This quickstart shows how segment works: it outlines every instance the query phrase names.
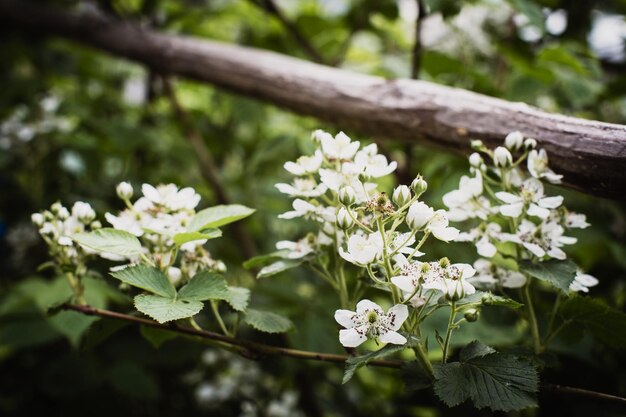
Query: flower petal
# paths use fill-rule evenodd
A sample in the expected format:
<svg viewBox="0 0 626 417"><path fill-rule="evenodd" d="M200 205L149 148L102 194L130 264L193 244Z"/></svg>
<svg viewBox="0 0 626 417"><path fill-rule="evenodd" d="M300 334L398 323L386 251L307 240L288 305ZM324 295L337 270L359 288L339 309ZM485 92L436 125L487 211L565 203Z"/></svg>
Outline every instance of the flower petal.
<svg viewBox="0 0 626 417"><path fill-rule="evenodd" d="M393 344L402 345L407 343L407 339L396 331L387 331L389 332L382 333L380 334L379 339L381 342L385 343L389 343Z"/></svg>
<svg viewBox="0 0 626 417"><path fill-rule="evenodd" d="M342 326L346 328L350 328L354 327L355 323L353 319L355 315L354 311L340 309L335 311L334 317L337 322Z"/></svg>
<svg viewBox="0 0 626 417"><path fill-rule="evenodd" d="M408 316L408 307L404 304L397 304L390 308L387 313L387 317L389 318L389 328L395 331L399 329L407 318Z"/></svg>
<svg viewBox="0 0 626 417"><path fill-rule="evenodd" d="M368 339L365 334L358 331L354 328L348 329L340 330L339 335L339 340L342 345L346 347L357 347Z"/></svg>

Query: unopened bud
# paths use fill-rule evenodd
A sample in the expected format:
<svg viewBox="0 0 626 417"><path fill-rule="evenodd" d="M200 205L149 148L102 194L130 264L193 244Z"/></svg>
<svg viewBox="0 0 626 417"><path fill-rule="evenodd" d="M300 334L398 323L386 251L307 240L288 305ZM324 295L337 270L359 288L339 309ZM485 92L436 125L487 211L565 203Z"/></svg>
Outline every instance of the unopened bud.
<svg viewBox="0 0 626 417"><path fill-rule="evenodd" d="M102 226L101 222L96 220L97 221L93 221L90 225L90 227L93 231L94 230L102 228Z"/></svg>
<svg viewBox="0 0 626 417"><path fill-rule="evenodd" d="M467 322L474 322L478 320L480 314L478 309L471 308L471 309L466 310L464 313L464 317Z"/></svg>
<svg viewBox="0 0 626 417"><path fill-rule="evenodd" d="M428 186L426 181L425 181L421 175L417 175L415 179L412 181L411 186L412 189L415 193L418 196L422 194L426 191Z"/></svg>
<svg viewBox="0 0 626 417"><path fill-rule="evenodd" d="M95 212L89 204L84 202L78 201L73 205L72 210L72 215L76 218L83 223L87 224L94 220L96 216Z"/></svg>
<svg viewBox="0 0 626 417"><path fill-rule="evenodd" d="M475 150L484 150L485 148L484 144L481 140L477 140L477 139L475 140L471 140L470 145L471 143L471 148Z"/></svg>
<svg viewBox="0 0 626 417"><path fill-rule="evenodd" d="M339 190L338 195L339 201L346 206L349 206L355 203L356 199L356 193L354 189L350 186L344 186Z"/></svg>
<svg viewBox="0 0 626 417"><path fill-rule="evenodd" d="M126 201L132 198L134 192L133 188L131 184L127 182L122 182L118 184L116 188L116 192L119 198Z"/></svg>
<svg viewBox="0 0 626 417"><path fill-rule="evenodd" d="M494 152L494 156L493 157L495 166L506 167L510 166L512 163L512 156L509 150L504 147L497 147Z"/></svg>
<svg viewBox="0 0 626 417"><path fill-rule="evenodd" d="M472 167L476 167L478 168L482 164L483 160L479 153L475 152L469 156L469 162Z"/></svg>
<svg viewBox="0 0 626 417"><path fill-rule="evenodd" d="M339 228L343 230L347 230L350 228L354 225L354 221L348 210L344 207L341 207L338 212L337 215L337 219L336 223Z"/></svg>
<svg viewBox="0 0 626 417"><path fill-rule="evenodd" d="M524 147L528 150L536 148L537 144L537 142L536 140L532 138L529 138L524 141Z"/></svg>
<svg viewBox="0 0 626 417"><path fill-rule="evenodd" d="M523 145L524 141L524 137L522 133L518 131L515 131L508 134L505 139L505 145L508 149L512 150L516 150L521 148Z"/></svg>
<svg viewBox="0 0 626 417"><path fill-rule="evenodd" d="M398 207L402 207L410 201L412 196L411 191L409 187L405 185L400 185L394 189L392 196L393 201Z"/></svg>
<svg viewBox="0 0 626 417"><path fill-rule="evenodd" d="M45 220L44 215L41 213L34 213L31 215L31 219L32 223L39 227L40 227L44 224Z"/></svg>
<svg viewBox="0 0 626 417"><path fill-rule="evenodd" d="M405 220L408 226L413 230L420 230L433 218L434 214L434 210L423 202L414 202L410 206Z"/></svg>

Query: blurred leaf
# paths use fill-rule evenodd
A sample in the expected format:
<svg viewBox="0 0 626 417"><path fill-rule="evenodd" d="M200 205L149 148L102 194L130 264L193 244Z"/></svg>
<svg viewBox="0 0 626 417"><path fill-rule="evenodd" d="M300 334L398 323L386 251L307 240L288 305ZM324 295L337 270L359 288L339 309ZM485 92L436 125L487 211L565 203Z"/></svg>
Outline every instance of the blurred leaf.
<svg viewBox="0 0 626 417"><path fill-rule="evenodd" d="M257 275L257 278L264 278L272 276L284 271L297 267L303 263L303 259L285 259L273 263L261 269Z"/></svg>
<svg viewBox="0 0 626 417"><path fill-rule="evenodd" d="M229 294L225 301L235 310L239 312L245 312L247 308L250 296L250 290L246 288L238 287L228 287Z"/></svg>
<svg viewBox="0 0 626 417"><path fill-rule="evenodd" d="M140 330L141 334L153 347L157 349L165 342L172 339L176 338L177 334L174 332L156 328L148 326L141 326Z"/></svg>
<svg viewBox="0 0 626 417"><path fill-rule="evenodd" d="M247 260L242 264L245 269L250 269L269 264L278 258L283 258L283 256L289 252L285 250L279 250L281 251L276 251L268 254L260 255L251 258Z"/></svg>
<svg viewBox="0 0 626 417"><path fill-rule="evenodd" d="M137 265L135 266L130 266L115 272L110 272L110 275L129 285L145 290L164 297L168 297L172 298L176 296L176 290L164 273L155 268L142 265Z"/></svg>
<svg viewBox="0 0 626 417"><path fill-rule="evenodd" d="M287 318L278 314L271 312L252 309L248 309L245 314L244 318L244 322L257 330L267 333L283 333L288 331L293 328L293 323Z"/></svg>
<svg viewBox="0 0 626 417"><path fill-rule="evenodd" d="M195 232L210 228L216 228L239 220L249 216L255 212L255 210L241 205L234 204L232 205L220 205L208 208L200 211L191 219L187 228L188 232Z"/></svg>
<svg viewBox="0 0 626 417"><path fill-rule="evenodd" d="M127 395L134 398L143 399L156 400L158 396L159 391L158 387L151 376L142 368L136 363L128 361L124 361L115 365L108 371L107 378L118 392L122 395Z"/></svg>
<svg viewBox="0 0 626 417"><path fill-rule="evenodd" d="M179 290L178 299L183 300L195 301L216 300L225 300L229 298L230 293L225 280L220 274L204 271L197 274L184 286Z"/></svg>
<svg viewBox="0 0 626 417"><path fill-rule="evenodd" d="M575 325L581 324L600 340L613 347L620 348L626 348L626 314L609 306L600 299L583 296L573 296L562 303L559 314L563 319Z"/></svg>
<svg viewBox="0 0 626 417"><path fill-rule="evenodd" d="M141 294L134 297L135 308L139 311L149 316L161 324L167 322L194 316L201 311L203 307L203 303L199 301L194 301L170 298L154 295Z"/></svg>
<svg viewBox="0 0 626 417"><path fill-rule="evenodd" d="M72 345L77 348L83 336L88 330L93 323L99 320L99 317L90 316L74 311L62 311L48 318L48 320L52 325L56 329L68 339Z"/></svg>
<svg viewBox="0 0 626 417"><path fill-rule="evenodd" d="M198 240L207 240L221 237L223 232L219 229L214 228L212 229L204 230L201 232L193 232L179 233L173 236L174 242L178 245L182 245L185 243Z"/></svg>
<svg viewBox="0 0 626 417"><path fill-rule="evenodd" d="M79 233L72 236L73 240L81 245L96 251L114 254L127 257L137 256L141 254L141 243L135 236L125 231L111 228L104 228L88 233Z"/></svg>
<svg viewBox="0 0 626 417"><path fill-rule="evenodd" d="M402 345L388 344L378 350L356 357L351 357L346 360L346 364L342 381L342 385L350 381L358 370L369 363L371 361L377 359L382 359L388 356L408 348L408 345Z"/></svg>
<svg viewBox="0 0 626 417"><path fill-rule="evenodd" d="M561 260L551 259L551 260L540 262L522 261L519 263L520 271L538 279L548 282L565 293L569 291L569 286L574 280L577 270L576 264L570 260Z"/></svg>

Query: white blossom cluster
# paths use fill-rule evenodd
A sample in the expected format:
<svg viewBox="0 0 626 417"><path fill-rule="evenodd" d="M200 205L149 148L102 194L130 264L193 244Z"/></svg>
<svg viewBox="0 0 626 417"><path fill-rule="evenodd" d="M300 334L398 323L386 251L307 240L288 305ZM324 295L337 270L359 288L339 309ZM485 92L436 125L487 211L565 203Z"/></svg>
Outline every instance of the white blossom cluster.
<svg viewBox="0 0 626 417"><path fill-rule="evenodd" d="M517 259L564 260L567 256L562 247L576 243L577 239L567 235L567 230L588 227L585 215L572 212L563 207L563 196L547 196L543 183L560 184L562 177L550 169L547 153L544 149L537 149L536 139L527 138L520 132L515 131L506 136L504 145L491 150L480 141L474 141L472 145L476 151L469 158L471 176L462 176L458 188L444 195L443 202L448 208L447 214L451 221L461 222L473 220L475 226L459 235L455 240L473 242L476 246L478 254L482 256L474 265L478 273L471 281L485 288L504 287L517 288L522 286L527 282L521 273L503 268L488 260L502 253L502 243L509 242L514 243ZM580 271L569 289L587 292L589 287L597 284L598 280Z"/></svg>
<svg viewBox="0 0 626 417"><path fill-rule="evenodd" d="M429 236L447 242L457 238L460 232L449 224L447 213L443 210L435 210L418 198L427 189L427 183L418 175L410 186L402 185L395 188L390 199L386 193L379 191L376 180L392 173L397 165L378 152L376 144L364 146L340 132L335 137L318 129L311 137L317 146L313 154L285 164L285 169L296 177L291 184L276 184L278 190L294 198L293 210L278 216L285 219L301 217L311 220L318 225L318 235L310 235L296 242L284 241L276 243L286 259L305 259L314 262L317 254L325 248L339 255L341 260L362 268L372 280L372 285L390 290L396 303L385 314L381 307L369 300L361 300L356 307L356 312L344 309L337 310L334 319L345 328L340 333L340 342L346 347L356 347L369 338L386 343L404 344L407 340L398 331L408 316L408 305L417 308L423 306L427 298L437 295L455 301L473 293L476 289L466 280L474 274L474 269L468 264L452 264L445 258L436 262L418 262L414 258L425 255L419 250ZM349 291L339 275L343 274L335 262L336 270L328 274L328 281L336 280L339 293Z"/></svg>
<svg viewBox="0 0 626 417"><path fill-rule="evenodd" d="M109 213L105 213L105 219L116 229L128 232L141 239L147 255L159 268L167 268L170 280L174 283L178 283L184 275L190 279L198 270L209 269L220 271L225 271L225 266L223 262L214 260L209 253L203 246L208 240L204 239L194 240L180 245L180 267L174 266L175 247L174 236L180 233L184 233L189 222L196 213L195 209L200 201L200 196L193 188L189 187L179 189L175 184L153 186L149 184L143 184L141 190L143 195L132 204L131 201L134 191L131 185L125 181L117 185L116 190L118 197L124 201L127 207L116 215ZM129 259L133 263L139 259Z"/></svg>
<svg viewBox="0 0 626 417"><path fill-rule="evenodd" d="M71 209L66 208L59 202L53 203L49 210L32 214L30 219L38 229L39 233L47 244L51 255L57 264L65 266L82 264L86 255L94 252L78 245L72 240L71 236L75 234L98 229L102 227L100 222L96 220L96 214L92 207L87 203L78 201L74 204Z"/></svg>

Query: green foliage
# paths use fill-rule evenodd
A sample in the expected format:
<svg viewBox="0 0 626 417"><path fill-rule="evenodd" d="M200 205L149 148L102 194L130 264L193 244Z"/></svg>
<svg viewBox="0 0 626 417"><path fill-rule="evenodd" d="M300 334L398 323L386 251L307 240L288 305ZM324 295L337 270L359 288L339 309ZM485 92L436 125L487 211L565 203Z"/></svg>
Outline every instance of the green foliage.
<svg viewBox="0 0 626 417"><path fill-rule="evenodd" d="M435 366L435 380L434 389L438 397L450 407L456 406L470 398L477 408L487 408L504 411L520 410L537 405L535 394L539 386L539 380L536 369L530 364L510 354L502 353L496 353L494 349L475 341L461 351L460 362L447 363Z"/></svg>
<svg viewBox="0 0 626 417"><path fill-rule="evenodd" d="M185 318L191 317L199 313L203 307L203 303L199 301L195 301L177 298L172 298L148 294L139 294L134 299L134 305L137 310L149 316L161 324L167 322Z"/></svg>
<svg viewBox="0 0 626 417"><path fill-rule="evenodd" d="M244 322L257 330L267 333L283 333L288 331L293 327L293 323L287 318L276 313L267 311L263 311L255 309L247 309L244 318Z"/></svg>
<svg viewBox="0 0 626 417"><path fill-rule="evenodd" d="M297 267L303 263L303 259L284 259L272 263L269 265L262 268L257 275L257 278L263 278L270 277L293 268Z"/></svg>
<svg viewBox="0 0 626 417"><path fill-rule="evenodd" d="M228 287L228 294L225 300L233 309L239 312L245 312L247 308L249 302L250 296L250 290L246 288L238 287Z"/></svg>
<svg viewBox="0 0 626 417"><path fill-rule="evenodd" d="M373 360L382 359L393 354L402 351L408 347L405 345L400 345L388 344L376 351L374 351L355 357L351 357L347 359L343 377L342 384L345 384L351 380L357 371Z"/></svg>
<svg viewBox="0 0 626 417"><path fill-rule="evenodd" d="M191 220L187 229L190 232L204 231L205 229L214 228L229 224L247 217L254 213L256 210L240 205L234 204L232 205L220 205L207 208L198 212Z"/></svg>
<svg viewBox="0 0 626 417"><path fill-rule="evenodd" d="M142 326L140 331L142 336L156 349L160 348L162 344L169 340L175 339L178 335L174 332L147 326Z"/></svg>
<svg viewBox="0 0 626 417"><path fill-rule="evenodd" d="M109 274L127 284L153 293L163 297L175 298L176 294L176 290L164 273L155 268L142 265L134 265Z"/></svg>
<svg viewBox="0 0 626 417"><path fill-rule="evenodd" d="M104 228L88 233L81 233L71 236L73 240L84 246L99 252L104 252L127 257L136 256L141 254L141 244L135 236L125 231L109 228Z"/></svg>
<svg viewBox="0 0 626 417"><path fill-rule="evenodd" d="M179 233L173 236L174 242L178 245L182 245L187 242L206 239L207 240L222 237L222 231L218 229L208 229L201 232L195 232Z"/></svg>
<svg viewBox="0 0 626 417"><path fill-rule="evenodd" d="M618 348L626 348L626 314L609 306L603 301L599 299L583 296L573 296L562 303L559 313L566 325L583 326L597 338L610 346Z"/></svg>
<svg viewBox="0 0 626 417"><path fill-rule="evenodd" d="M229 290L223 277L215 273L204 271L197 274L184 286L179 290L178 295L179 299L194 301L217 300L225 300L229 298L231 293Z"/></svg>
<svg viewBox="0 0 626 417"><path fill-rule="evenodd" d="M547 282L556 287L565 293L569 291L569 285L573 282L576 275L577 268L575 263L570 260L560 260L552 259L547 261L534 263L530 261L522 261L519 265L521 271L533 277Z"/></svg>

